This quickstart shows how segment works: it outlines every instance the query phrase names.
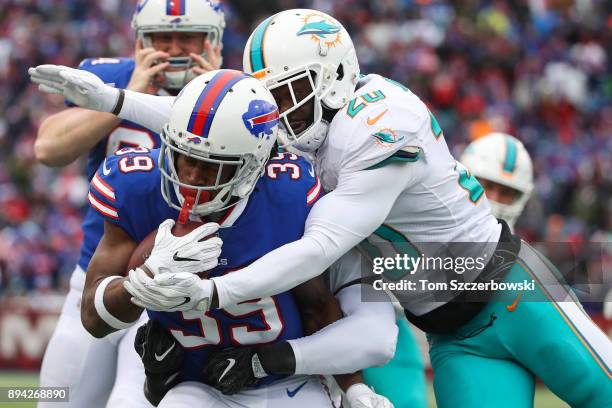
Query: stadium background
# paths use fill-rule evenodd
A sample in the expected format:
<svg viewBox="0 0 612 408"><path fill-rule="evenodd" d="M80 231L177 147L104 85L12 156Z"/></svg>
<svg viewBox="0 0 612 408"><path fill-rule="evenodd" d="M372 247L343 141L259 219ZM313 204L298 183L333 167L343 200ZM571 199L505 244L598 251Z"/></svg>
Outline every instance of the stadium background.
<svg viewBox="0 0 612 408"><path fill-rule="evenodd" d="M353 37L363 73L376 72L408 85L434 112L456 157L468 142L492 130L511 133L523 141L534 160L536 190L516 228L528 240L546 242L607 242L611 241L612 209L612 56L608 55L612 41L612 2L597 0L440 1L436 0L321 0L305 1L289 0L225 1L224 67L241 69L242 49L252 29L263 17L285 8L308 7L331 13L344 24ZM35 383L42 352L53 329L76 259L81 238L80 221L86 202L87 183L82 159L62 169L50 169L36 162L33 146L39 124L46 116L63 108L61 98L44 96L29 82L26 68L44 63L75 66L85 57L132 56L135 36L129 24L136 0L3 0L0 9L0 386ZM590 314L611 334L612 326L601 315L601 303L587 303ZM563 405L539 390L537 406L558 407ZM604 252L604 270L610 271L612 253Z"/></svg>

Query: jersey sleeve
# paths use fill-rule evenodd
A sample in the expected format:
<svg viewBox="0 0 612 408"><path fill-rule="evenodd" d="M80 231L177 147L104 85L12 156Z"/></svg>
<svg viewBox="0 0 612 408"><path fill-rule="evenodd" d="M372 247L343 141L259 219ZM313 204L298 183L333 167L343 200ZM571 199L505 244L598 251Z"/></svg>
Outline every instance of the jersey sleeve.
<svg viewBox="0 0 612 408"><path fill-rule="evenodd" d="M78 69L90 72L96 75L105 83L113 86L117 88L125 88L129 82L135 65L134 60L130 58L87 58L79 64ZM76 106L67 100L64 102L68 106Z"/></svg>
<svg viewBox="0 0 612 408"><path fill-rule="evenodd" d="M420 159L422 155L423 147L427 142L426 137L434 137L430 130L430 116L424 103L410 91L401 89L382 81L381 89L358 96L344 109L338 113L339 117L332 122L328 137L334 138L331 142L337 146L342 138L340 167L342 172L351 172L376 168L395 162L414 162ZM359 111L355 106L364 106ZM375 101L368 104L366 100Z"/></svg>
<svg viewBox="0 0 612 408"><path fill-rule="evenodd" d="M120 227L131 236L134 240L139 241L139 235L135 225L143 214L138 205L139 200L146 202L146 198L151 192L159 188L159 184L152 177L148 176L155 167L157 161L147 149L139 148L144 152L121 154L122 150L113 155L106 158L99 167L91 181L88 196L90 206L108 221Z"/></svg>

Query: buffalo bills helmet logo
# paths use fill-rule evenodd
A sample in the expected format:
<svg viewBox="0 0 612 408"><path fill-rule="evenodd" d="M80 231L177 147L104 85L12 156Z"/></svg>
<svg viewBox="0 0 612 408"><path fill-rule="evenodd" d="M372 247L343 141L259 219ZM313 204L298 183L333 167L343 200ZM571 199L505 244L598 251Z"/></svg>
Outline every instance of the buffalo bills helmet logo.
<svg viewBox="0 0 612 408"><path fill-rule="evenodd" d="M243 121L246 127L252 135L259 137L262 133L269 136L273 133L273 128L279 123L279 114L277 106L264 100L254 100L249 103L248 111L242 115Z"/></svg>
<svg viewBox="0 0 612 408"><path fill-rule="evenodd" d="M202 138L197 136L192 136L190 137L186 138L187 142L195 144L200 144L202 142Z"/></svg>

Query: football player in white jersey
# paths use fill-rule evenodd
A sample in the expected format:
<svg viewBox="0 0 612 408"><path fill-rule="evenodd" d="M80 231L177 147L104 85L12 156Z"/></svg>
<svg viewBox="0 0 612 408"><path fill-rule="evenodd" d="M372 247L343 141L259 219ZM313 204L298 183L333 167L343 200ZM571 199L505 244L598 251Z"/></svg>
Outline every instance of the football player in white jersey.
<svg viewBox="0 0 612 408"><path fill-rule="evenodd" d="M383 254L393 247L399 255L407 255L419 244L427 257L432 243L441 243L453 249L452 259L482 257L495 260L463 272L463 282L470 283L537 281L531 296L548 301L521 302L523 290L510 290L505 295L516 296L511 304L497 293L486 292L486 302L467 302L468 291L449 293L444 300L424 289L405 292L401 300L409 320L430 334L430 354L435 374L434 385L438 407L532 407L535 375L539 376L551 390L574 407L598 407L612 405L612 348L607 337L588 319L565 285L559 283L551 264L527 244L512 235L506 223L495 220L481 184L449 154L441 127L420 99L403 86L378 75L360 76L355 50L347 31L332 17L314 10L287 10L262 21L251 36L245 50L244 67L274 92L285 128L284 144L316 156L316 169L328 194L311 209L303 239L278 248L245 268L215 279L193 283L189 307L207 301L212 308L279 293L319 274L357 244ZM88 95L85 105L101 111L118 111L120 116L143 121L142 106L152 107L157 112L168 112L170 100L157 100L103 87L91 77L77 76L62 67L39 67L31 74L52 82L58 93L71 94L78 90ZM159 295L160 305L172 298L159 285L144 292L143 297ZM428 275L430 281L439 282L442 276ZM155 128L156 118L143 119Z"/></svg>
<svg viewBox="0 0 612 408"><path fill-rule="evenodd" d="M512 229L520 216L533 190L533 165L530 157L522 142L510 135L502 133L490 133L479 138L468 145L461 156L460 160L478 180L484 188L494 216L505 220Z"/></svg>
<svg viewBox="0 0 612 408"><path fill-rule="evenodd" d="M142 365L133 349L135 329L118 332L105 339L96 339L86 332L80 320L80 307L86 270L91 256L102 234L103 219L91 208L83 221L84 240L79 261L70 281L70 288L57 325L45 352L40 375L40 385L69 387L70 399L67 403L41 402L40 407L65 407L150 406L142 394L143 370ZM197 75L220 66L221 40L225 24L223 14L218 6L207 1L189 0L150 0L138 2L132 23L136 36L135 58L87 58L79 65L80 70L96 73L106 82L135 91L162 94L175 94ZM123 147L159 147L159 136L149 129L119 119L108 113L95 112L75 106L69 107L45 119L40 127L35 145L36 158L42 163L51 166L67 165L83 155L88 155L88 179L92 177L97 168L106 156Z"/></svg>

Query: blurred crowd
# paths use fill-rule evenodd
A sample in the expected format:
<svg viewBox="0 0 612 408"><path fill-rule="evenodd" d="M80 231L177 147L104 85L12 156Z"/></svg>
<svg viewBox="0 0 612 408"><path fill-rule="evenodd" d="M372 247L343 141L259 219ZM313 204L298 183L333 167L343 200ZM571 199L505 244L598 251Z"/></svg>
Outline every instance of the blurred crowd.
<svg viewBox="0 0 612 408"><path fill-rule="evenodd" d="M406 85L429 105L443 128L449 145L457 157L469 141L494 130L511 133L523 141L534 160L536 183L535 193L517 227L522 235L531 241L611 242L612 217L612 55L608 55L612 41L612 3L604 0L469 0L458 2L431 0L266 0L249 2L223 0L227 24L224 40L224 66L241 69L243 47L253 27L264 17L279 10L296 7L312 7L336 16L352 34L363 73L377 72ZM7 0L0 11L0 295L64 290L76 260L81 238L80 219L86 204L87 181L82 160L62 169L50 169L36 162L32 148L41 119L63 107L62 98L43 96L28 80L27 67L47 63L75 66L85 57L132 56L135 36L129 25L136 0Z"/></svg>

